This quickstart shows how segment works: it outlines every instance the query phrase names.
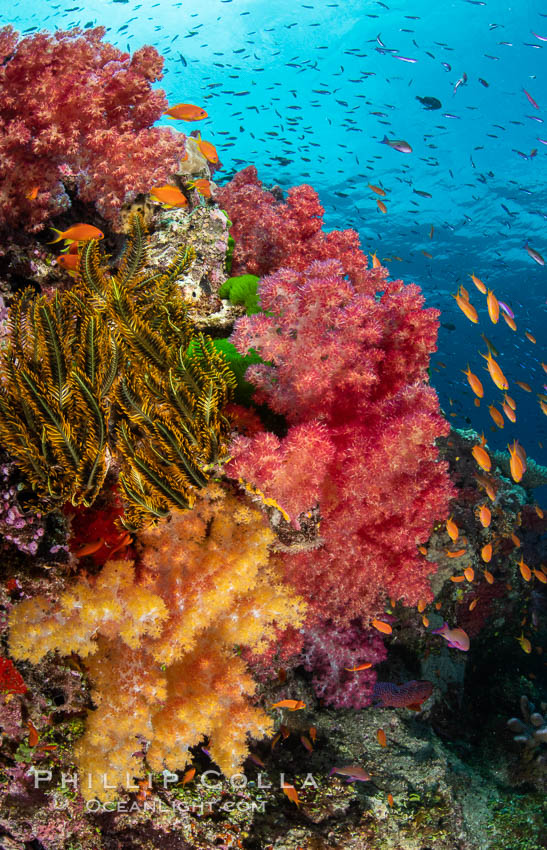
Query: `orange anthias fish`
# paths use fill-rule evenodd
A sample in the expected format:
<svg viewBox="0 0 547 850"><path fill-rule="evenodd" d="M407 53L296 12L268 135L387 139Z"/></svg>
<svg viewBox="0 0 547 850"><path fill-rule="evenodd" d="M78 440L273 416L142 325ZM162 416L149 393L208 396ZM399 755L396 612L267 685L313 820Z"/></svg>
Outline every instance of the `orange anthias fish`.
<svg viewBox="0 0 547 850"><path fill-rule="evenodd" d="M488 290L487 301L487 305L489 316L493 324L497 324L499 320L500 307L496 297L492 290Z"/></svg>
<svg viewBox="0 0 547 850"><path fill-rule="evenodd" d="M286 708L292 711L303 709L307 706L303 701L291 699L285 699L272 705L272 708Z"/></svg>
<svg viewBox="0 0 547 850"><path fill-rule="evenodd" d="M491 542L482 547L481 552L481 556L482 560L486 563L490 563L492 556L493 548Z"/></svg>
<svg viewBox="0 0 547 850"><path fill-rule="evenodd" d="M527 392L532 392L532 389L529 384L519 381L515 381L516 384L522 389Z"/></svg>
<svg viewBox="0 0 547 850"><path fill-rule="evenodd" d="M299 807L300 805L300 800L296 788L291 785L282 784L282 789L290 801L294 803Z"/></svg>
<svg viewBox="0 0 547 850"><path fill-rule="evenodd" d="M490 352L488 352L488 355L480 354L487 362L487 367L490 375L495 385L502 390L507 390L509 385L499 365Z"/></svg>
<svg viewBox="0 0 547 850"><path fill-rule="evenodd" d="M165 186L155 187L149 191L152 199L164 204L165 208L184 207L188 205L188 201L179 188L171 185L163 185Z"/></svg>
<svg viewBox="0 0 547 850"><path fill-rule="evenodd" d="M62 240L73 242L77 242L86 240L95 239L99 240L104 238L104 233L99 229L91 225L80 223L70 227L66 231L61 231L55 228L51 228L56 235L56 238L47 244L54 244Z"/></svg>
<svg viewBox="0 0 547 850"><path fill-rule="evenodd" d="M492 404L487 407L492 418L495 423L500 429L504 428L504 420L502 415L498 409Z"/></svg>
<svg viewBox="0 0 547 850"><path fill-rule="evenodd" d="M506 323L510 328L511 330L516 331L517 329L516 323L514 319L506 314L505 312L502 312L503 319L504 319Z"/></svg>
<svg viewBox="0 0 547 850"><path fill-rule="evenodd" d="M466 579L468 582L472 582L474 579L474 571L472 567L468 566L464 571L464 575Z"/></svg>
<svg viewBox="0 0 547 850"><path fill-rule="evenodd" d="M520 572L525 581L529 582L532 577L532 572L529 566L524 562L522 556L517 565L519 566Z"/></svg>
<svg viewBox="0 0 547 850"><path fill-rule="evenodd" d="M468 363L467 370L462 370L463 374L465 374L467 378L469 384L472 390L478 398L482 398L484 395L484 391L482 383L478 377L473 373L472 373Z"/></svg>
<svg viewBox="0 0 547 850"><path fill-rule="evenodd" d="M173 105L163 114L174 119L190 121L197 121L202 120L208 117L208 113L202 108L191 104L182 103Z"/></svg>
<svg viewBox="0 0 547 850"><path fill-rule="evenodd" d="M311 742L307 736L303 734L301 736L300 734L300 739L303 745L308 752L313 752L313 747Z"/></svg>
<svg viewBox="0 0 547 850"><path fill-rule="evenodd" d="M215 147L212 143L202 140L200 137L197 141L198 147L203 156L210 162L214 164L218 163L219 159L218 154Z"/></svg>
<svg viewBox="0 0 547 850"><path fill-rule="evenodd" d="M518 442L515 440L512 445L508 445L508 449L510 454L510 468L511 476L516 483L520 483L525 471L525 466L518 452Z"/></svg>
<svg viewBox="0 0 547 850"><path fill-rule="evenodd" d="M375 252L371 255L373 263L373 268L379 268L381 267L381 263L376 254Z"/></svg>
<svg viewBox="0 0 547 850"><path fill-rule="evenodd" d="M508 420L515 424L516 421L516 416L514 408L509 405L507 401L504 400L502 403L502 409Z"/></svg>
<svg viewBox="0 0 547 850"><path fill-rule="evenodd" d="M187 184L188 188L194 188L203 196L210 199L212 195L211 190L211 185L210 181L204 178L200 178Z"/></svg>
<svg viewBox="0 0 547 850"><path fill-rule="evenodd" d="M74 273L78 270L79 264L79 255L72 253L65 253L67 254L62 254L56 258L55 263L62 268L70 273Z"/></svg>
<svg viewBox="0 0 547 850"><path fill-rule="evenodd" d="M372 184L368 184L368 188L369 188L378 195L380 196L384 196L387 194L386 193L382 188Z"/></svg>
<svg viewBox="0 0 547 850"><path fill-rule="evenodd" d="M379 728L377 732L377 740L381 747L385 748L387 745L387 740L386 735L383 729Z"/></svg>
<svg viewBox="0 0 547 850"><path fill-rule="evenodd" d="M485 285L480 278L476 277L474 273L470 275L470 276L473 282L479 291L483 294L487 294L487 289Z"/></svg>
<svg viewBox="0 0 547 850"><path fill-rule="evenodd" d="M446 522L446 529L449 536L453 542L457 541L459 533L459 530L456 524L453 520L452 515Z"/></svg>
<svg viewBox="0 0 547 850"><path fill-rule="evenodd" d="M482 527L489 527L491 520L491 512L487 505L481 505L479 512L479 517Z"/></svg>
<svg viewBox="0 0 547 850"><path fill-rule="evenodd" d="M35 200L38 194L40 187L38 186L34 186L26 193L25 197L29 200Z"/></svg>
<svg viewBox="0 0 547 850"><path fill-rule="evenodd" d="M467 549L463 548L453 552L446 550L445 551L446 556L450 558L456 558L460 557L466 553L466 550Z"/></svg>
<svg viewBox="0 0 547 850"><path fill-rule="evenodd" d="M379 620L376 618L372 620L372 626L381 632L388 635L392 633L392 626L388 623Z"/></svg>
<svg viewBox="0 0 547 850"><path fill-rule="evenodd" d="M32 721L28 720L26 724L29 730L29 738L28 743L30 747L36 747L39 741L39 735L38 731L32 722Z"/></svg>
<svg viewBox="0 0 547 850"><path fill-rule="evenodd" d="M196 773L196 769L195 767L191 767L185 772L183 776L182 785L183 787L193 779Z"/></svg>
<svg viewBox="0 0 547 850"><path fill-rule="evenodd" d="M347 671L351 672L355 672L367 669L370 669L372 666L372 662L367 662L360 665L349 668L345 667L344 669Z"/></svg>
<svg viewBox="0 0 547 850"><path fill-rule="evenodd" d="M472 448L472 454L475 460L481 468L488 472L491 468L491 460L487 452L483 446L477 445Z"/></svg>
<svg viewBox="0 0 547 850"><path fill-rule="evenodd" d="M89 543L85 545L80 549L73 553L76 558L81 558L88 555L92 554L98 551L105 543L104 538L100 538L99 540Z"/></svg>
<svg viewBox="0 0 547 850"><path fill-rule="evenodd" d="M464 296L461 292L461 287L457 294L452 296L455 298L457 304L464 314L470 321L474 323L478 323L478 315L476 310L471 304Z"/></svg>
<svg viewBox="0 0 547 850"><path fill-rule="evenodd" d="M381 212L385 214L387 213L387 208L384 202L378 199L376 203Z"/></svg>

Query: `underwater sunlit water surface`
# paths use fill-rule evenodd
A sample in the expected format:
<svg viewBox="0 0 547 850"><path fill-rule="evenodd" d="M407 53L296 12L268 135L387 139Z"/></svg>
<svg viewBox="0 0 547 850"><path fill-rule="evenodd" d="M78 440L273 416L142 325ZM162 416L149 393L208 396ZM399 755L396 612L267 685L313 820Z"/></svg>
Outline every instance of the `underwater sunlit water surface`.
<svg viewBox="0 0 547 850"><path fill-rule="evenodd" d="M199 128L217 147L223 167L215 176L221 184L243 166L254 164L265 187L310 183L321 195L327 229L357 229L364 250L385 260L392 276L422 285L428 304L442 309L439 350L432 360L432 379L452 425L484 430L492 448L502 448L516 436L539 462L547 462L547 423L535 394L546 391L544 327L546 315L547 271L524 250L525 241L542 254L547 253L547 92L547 9L537 0L510 4L501 0L458 0L448 3L347 0L302 3L285 0L203 0L199 3L88 0L85 5L37 0L16 8L2 0L2 19L26 35L39 27L51 30L105 25L108 40L128 52L150 43L166 58L163 85L170 101L202 104L210 115ZM517 403L517 421L500 432L491 421L486 405L502 399L486 375L479 351L487 352L482 333L492 341ZM473 271L516 313L517 333L488 319L485 297L476 290L469 276ZM468 362L475 373L485 376L486 395L479 411L473 405L473 396L461 371ZM461 283L479 312L479 325L472 325L452 300ZM413 152L404 154L380 142L385 137L409 142ZM381 212L369 183L384 188L386 213ZM532 385L529 394L513 384L516 379ZM524 336L526 330L538 340L536 345Z"/></svg>

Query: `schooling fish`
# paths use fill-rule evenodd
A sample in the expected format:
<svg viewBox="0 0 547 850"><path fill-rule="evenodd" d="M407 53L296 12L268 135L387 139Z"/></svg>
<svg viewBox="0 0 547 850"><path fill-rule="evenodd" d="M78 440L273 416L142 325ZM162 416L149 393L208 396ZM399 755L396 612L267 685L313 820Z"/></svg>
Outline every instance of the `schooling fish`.
<svg viewBox="0 0 547 850"><path fill-rule="evenodd" d="M202 108L192 104L180 103L172 106L163 114L174 119L190 121L195 121L202 120L208 117L208 113Z"/></svg>
<svg viewBox="0 0 547 850"><path fill-rule="evenodd" d="M65 231L61 231L55 228L51 228L57 237L48 244L53 244L62 240L73 242L95 239L100 239L104 238L104 233L96 227L89 225L80 223L74 225L66 230Z"/></svg>
<svg viewBox="0 0 547 850"><path fill-rule="evenodd" d="M417 95L416 97L424 106L425 110L436 110L441 108L442 104L437 98L430 96L421 97Z"/></svg>
<svg viewBox="0 0 547 850"><path fill-rule="evenodd" d="M464 72L460 78L457 81L454 86L453 93L454 94L456 93L457 89L461 86L466 84L467 82L467 74Z"/></svg>
<svg viewBox="0 0 547 850"><path fill-rule="evenodd" d="M168 208L177 207L183 207L188 205L188 201L178 187L169 185L163 185L165 186L155 187L150 190L150 197L163 204Z"/></svg>
<svg viewBox="0 0 547 850"><path fill-rule="evenodd" d="M439 634L446 640L449 647L458 649L462 651L468 651L470 646L470 641L466 632L462 629L457 627L451 630L446 622L445 622L441 628L432 630L432 634Z"/></svg>
<svg viewBox="0 0 547 850"><path fill-rule="evenodd" d="M543 266L545 262L543 256L529 245L527 241L523 247L524 247L530 257L538 264Z"/></svg>
<svg viewBox="0 0 547 850"><path fill-rule="evenodd" d="M381 143L387 145L393 149L403 153L412 153L412 148L409 143L404 140L389 140L386 134Z"/></svg>
<svg viewBox="0 0 547 850"><path fill-rule="evenodd" d="M482 357L487 360L487 368L492 380L497 387L502 390L508 390L508 382L500 366L489 351L487 356L479 352Z"/></svg>
<svg viewBox="0 0 547 850"><path fill-rule="evenodd" d="M540 108L536 102L531 96L524 88L523 91L531 105L537 109L541 109Z"/></svg>

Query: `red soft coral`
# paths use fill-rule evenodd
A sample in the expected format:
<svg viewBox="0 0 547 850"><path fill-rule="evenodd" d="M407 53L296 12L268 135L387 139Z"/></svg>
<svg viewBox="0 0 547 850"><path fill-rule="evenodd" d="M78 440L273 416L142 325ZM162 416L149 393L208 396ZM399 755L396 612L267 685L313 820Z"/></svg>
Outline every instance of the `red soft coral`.
<svg viewBox="0 0 547 850"><path fill-rule="evenodd" d="M152 128L167 107L164 91L150 87L162 74L163 59L152 46L141 47L132 57L102 40L106 30L101 27L85 31L76 28L68 32L40 33L19 40L17 34L8 27L0 30L0 57L4 57L0 73L0 226L14 226L24 221L26 227L36 230L49 218L71 205L64 184L69 179L71 192L76 190L80 199L95 204L100 214L116 223L121 205L156 184L164 182L177 168L185 149L185 137L170 128Z"/></svg>
<svg viewBox="0 0 547 850"><path fill-rule="evenodd" d="M274 499L278 506L290 517L294 525L298 526L297 518L299 514L313 506L318 502L327 467L334 455L334 447L331 443L327 429L319 423L313 422L292 427L282 441L272 433L262 432L251 437L237 436L230 446L231 461L225 468L226 475L249 481L269 497ZM292 474L288 477L286 469L292 469Z"/></svg>
<svg viewBox="0 0 547 850"><path fill-rule="evenodd" d="M371 279L366 273L367 261L359 247L359 237L354 230L322 232L324 210L314 189L306 184L289 189L286 202L279 201L274 194L262 189L255 166L250 166L235 175L233 179L217 192L216 199L227 212L232 223L231 234L235 241L235 246L231 274L236 275L249 273L261 276L272 272L285 265L299 271L305 269L312 261L333 258L340 260L345 272L355 284Z"/></svg>
<svg viewBox="0 0 547 850"><path fill-rule="evenodd" d="M366 622L382 610L387 596L412 604L432 596L427 577L436 569L417 552L417 545L429 538L434 521L445 517L454 492L447 473L447 464L439 460L434 438L449 432L449 425L440 415L436 393L427 383L428 352L435 350L438 310L425 309L419 287L385 280L386 269L371 270L354 285L344 279L344 269L340 261L314 262L304 273L285 268L259 282L260 305L269 313L238 319L232 340L242 354L252 345L266 362L250 367L245 376L258 388L258 399L285 416L292 427L275 451L280 462L277 468L257 451L259 438L248 444L252 450L247 459L238 453L236 467L251 483L260 482L266 493L289 494L295 505L318 495L324 546L318 550L285 557L286 576L310 604L311 621L334 620L338 625L362 618ZM304 425L320 426L330 452L322 481L315 480ZM290 464L284 460L284 441L291 439ZM369 294L379 284L384 293L379 298Z"/></svg>

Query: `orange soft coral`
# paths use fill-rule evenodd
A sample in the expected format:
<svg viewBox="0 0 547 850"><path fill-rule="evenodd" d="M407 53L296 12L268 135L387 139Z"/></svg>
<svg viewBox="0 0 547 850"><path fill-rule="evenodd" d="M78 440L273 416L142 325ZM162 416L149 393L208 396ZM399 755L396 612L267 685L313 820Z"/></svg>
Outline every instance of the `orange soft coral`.
<svg viewBox="0 0 547 850"><path fill-rule="evenodd" d="M247 752L246 734L257 736L271 732L272 719L248 700L256 688L243 660L233 652L236 644L260 653L274 637L274 627L300 626L304 607L297 596L281 584L268 550L274 536L259 513L215 486L207 488L192 511L174 513L170 519L141 534L145 583L136 581L133 565L129 561L108 562L96 580L80 580L53 605L41 596L22 603L11 612L10 648L14 658L38 661L48 650L75 651L86 657L97 710L89 712L86 731L76 750L83 796L106 800L115 796L115 786L126 785L143 770L136 756L144 740L149 742L146 757L150 769L175 771L185 766L188 750L207 734L211 756L228 777L239 770Z"/></svg>

